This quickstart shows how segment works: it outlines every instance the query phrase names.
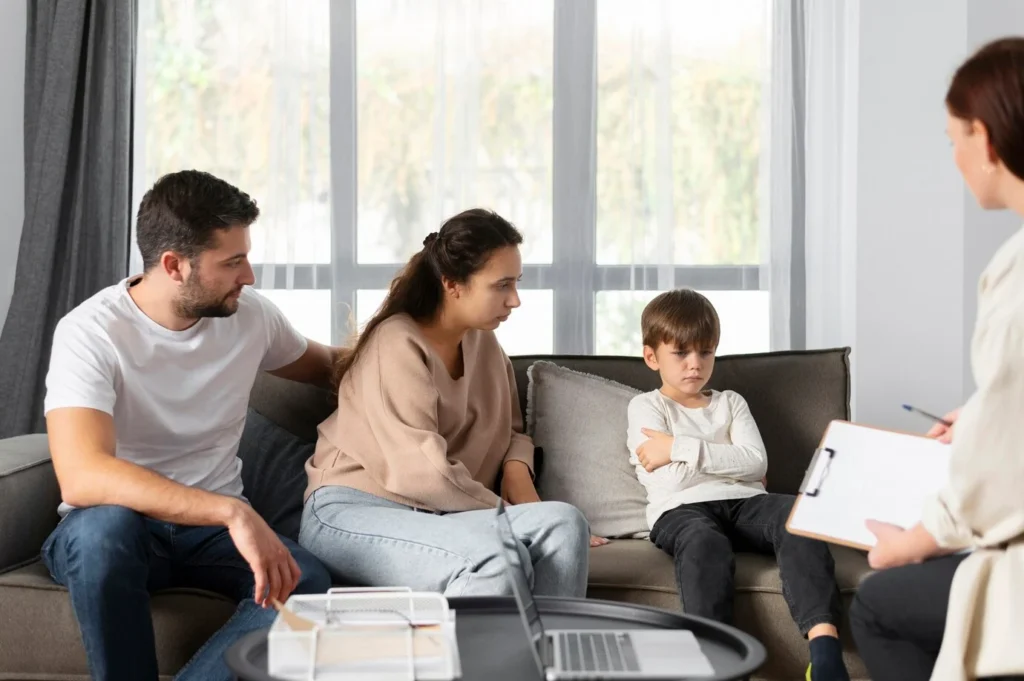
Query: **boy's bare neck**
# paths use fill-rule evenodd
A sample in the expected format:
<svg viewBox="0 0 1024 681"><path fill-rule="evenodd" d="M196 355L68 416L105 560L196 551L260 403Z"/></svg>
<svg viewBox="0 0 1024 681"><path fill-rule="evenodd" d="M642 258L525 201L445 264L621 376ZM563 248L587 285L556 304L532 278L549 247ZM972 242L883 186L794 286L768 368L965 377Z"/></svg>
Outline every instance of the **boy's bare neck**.
<svg viewBox="0 0 1024 681"><path fill-rule="evenodd" d="M696 393L688 393L680 391L668 385L663 384L659 392L684 407L689 408L703 408L709 406L711 401L711 392L703 389Z"/></svg>

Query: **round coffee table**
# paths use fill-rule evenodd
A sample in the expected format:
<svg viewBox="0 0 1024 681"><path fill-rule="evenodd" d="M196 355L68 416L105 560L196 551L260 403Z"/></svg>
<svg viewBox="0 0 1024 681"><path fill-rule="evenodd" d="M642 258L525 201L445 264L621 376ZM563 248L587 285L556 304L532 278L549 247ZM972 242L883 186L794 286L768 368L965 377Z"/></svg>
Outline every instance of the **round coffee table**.
<svg viewBox="0 0 1024 681"><path fill-rule="evenodd" d="M701 677L708 681L745 680L762 665L766 658L765 647L754 638L732 627L704 619L653 608L599 600L537 597L536 601L545 629L688 629L693 632L715 671L715 677ZM456 629L464 681L520 681L537 678L538 672L530 651L527 635L513 597L465 597L449 599L449 604L456 612ZM234 644L226 654L227 664L241 681L279 681L267 673L267 629L251 633Z"/></svg>
<svg viewBox="0 0 1024 681"><path fill-rule="evenodd" d="M649 607L589 599L537 597L537 602L545 629L688 629L695 635L715 671L714 681L727 681L731 679L747 679L765 663L765 647L754 637L728 626L676 612ZM528 640L513 597L449 598L449 603L456 612L456 629L462 666L462 678L466 681L519 681L538 678L538 670L530 653ZM227 651L227 666L243 681L279 681L266 673L266 629L245 636Z"/></svg>

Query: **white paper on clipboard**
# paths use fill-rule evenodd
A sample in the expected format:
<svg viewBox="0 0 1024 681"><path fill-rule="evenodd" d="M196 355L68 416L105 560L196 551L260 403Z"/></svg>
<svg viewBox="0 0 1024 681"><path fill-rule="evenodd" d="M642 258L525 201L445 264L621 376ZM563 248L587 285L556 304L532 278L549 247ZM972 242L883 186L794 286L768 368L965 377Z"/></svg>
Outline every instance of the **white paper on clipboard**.
<svg viewBox="0 0 1024 681"><path fill-rule="evenodd" d="M908 528L919 522L925 502L948 483L951 451L950 446L922 436L877 429L842 421L832 421L805 477L800 494L786 526L793 533L867 550L875 544L875 537L866 529L865 520L872 519L891 523Z"/></svg>

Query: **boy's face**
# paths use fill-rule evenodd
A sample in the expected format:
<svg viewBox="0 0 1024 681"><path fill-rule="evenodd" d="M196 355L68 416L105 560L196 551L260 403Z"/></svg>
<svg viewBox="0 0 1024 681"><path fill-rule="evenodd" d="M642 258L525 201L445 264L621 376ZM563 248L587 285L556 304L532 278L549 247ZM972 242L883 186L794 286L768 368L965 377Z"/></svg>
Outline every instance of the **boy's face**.
<svg viewBox="0 0 1024 681"><path fill-rule="evenodd" d="M713 371L715 359L715 350L688 348L678 348L673 344L662 343L656 348L644 346L644 358L648 367L659 372L664 385L678 391L684 395L695 395L700 393L709 381Z"/></svg>

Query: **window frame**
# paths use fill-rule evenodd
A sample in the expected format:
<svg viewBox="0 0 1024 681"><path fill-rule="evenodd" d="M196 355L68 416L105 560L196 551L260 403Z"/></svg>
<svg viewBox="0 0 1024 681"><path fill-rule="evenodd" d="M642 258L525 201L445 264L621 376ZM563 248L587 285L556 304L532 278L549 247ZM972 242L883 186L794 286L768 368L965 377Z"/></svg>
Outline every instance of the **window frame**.
<svg viewBox="0 0 1024 681"><path fill-rule="evenodd" d="M701 290L761 290L761 268L760 264L688 266L664 265L601 265L597 264L596 193L596 147L591 142L596 132L597 104L597 0L554 2L553 222L553 256L551 264L524 264L521 289L552 289L554 353L559 354L593 354L595 346L596 296L601 291L661 290L666 273L677 284ZM355 330L349 328L345 310L355 310L357 289L386 289L401 264L361 264L357 262L358 212L356 155L352 151L357 145L356 0L333 0L330 9L330 66L332 205L332 264L281 264L257 266L257 287L284 288L291 274L292 288L331 288L333 342L341 343Z"/></svg>
<svg viewBox="0 0 1024 681"><path fill-rule="evenodd" d="M554 1L552 260L551 264L524 264L521 288L553 290L553 353L562 355L593 354L595 347L597 293L608 291L657 291L666 289L665 281L699 290L753 291L765 289L761 264L733 265L601 265L597 263L596 167L597 76L597 0ZM330 7L330 73L331 263L253 263L257 289L331 290L331 343L344 344L355 330L349 326L356 316L356 292L361 289L386 289L402 264L360 264L357 259L358 220L357 167L357 131L356 0L332 0ZM134 144L133 199L136 208L144 192L144 144ZM135 139L144 138L144 78L137 78L135 97ZM141 259L133 238L130 271L141 271ZM771 12L772 21L779 21L779 12Z"/></svg>

